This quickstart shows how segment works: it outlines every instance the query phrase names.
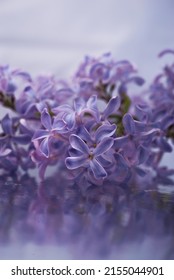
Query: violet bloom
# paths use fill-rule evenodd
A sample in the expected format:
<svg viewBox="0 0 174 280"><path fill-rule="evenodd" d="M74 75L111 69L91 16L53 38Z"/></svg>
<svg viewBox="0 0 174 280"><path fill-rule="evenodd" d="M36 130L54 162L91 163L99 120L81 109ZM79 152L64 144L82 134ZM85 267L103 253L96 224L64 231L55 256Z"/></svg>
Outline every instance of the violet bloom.
<svg viewBox="0 0 174 280"><path fill-rule="evenodd" d="M103 179L107 177L107 173L104 167L103 167L105 160L105 156L111 149L114 143L114 139L111 137L104 137L105 134L108 134L108 131L106 131L106 126L104 125L100 127L99 128L95 134L95 143L93 143L93 140L86 142L80 137L78 135L72 134L69 139L71 147L76 151L76 154L69 157L67 157L65 162L68 169L76 169L80 167L84 167L92 171L95 178L98 179ZM113 124L112 129L112 133L110 130L110 135L114 134L116 128ZM86 134L84 138L88 137L86 132Z"/></svg>
<svg viewBox="0 0 174 280"><path fill-rule="evenodd" d="M24 84L23 90L21 91L20 92L18 98L16 98L15 103L16 111L24 117L28 119L34 118L37 119L40 112L41 113L45 107L50 109L57 106L63 101L65 101L71 94L72 96L72 92L71 90L67 88L62 89L62 86L67 87L67 84L62 81L58 81L54 76L41 76L37 77L33 80L29 80L27 84Z"/></svg>
<svg viewBox="0 0 174 280"><path fill-rule="evenodd" d="M45 155L38 149L36 150L31 151L30 155L33 162L36 164L38 168L39 174L40 179L43 180L45 175L46 170L49 164L50 165L55 164L57 162L57 158L45 157Z"/></svg>
<svg viewBox="0 0 174 280"><path fill-rule="evenodd" d="M114 145L115 150L121 154L127 163L130 169L134 169L139 173L143 174L140 169L139 167L140 165L145 163L149 156L151 149L152 145L151 145L154 135L159 131L154 129L149 131L144 123L137 121L134 120L130 114L126 114L123 118L123 124L125 132L125 135L120 137L115 138Z"/></svg>
<svg viewBox="0 0 174 280"><path fill-rule="evenodd" d="M76 74L76 77L80 79L85 79L93 82L94 86L97 86L101 84L109 84L109 83L113 84L117 81L122 79L124 77L122 76L127 77L132 73L136 72L135 68L130 62L126 60L120 61L115 61L112 57L110 53L107 53L98 58L86 57L85 61L81 64Z"/></svg>
<svg viewBox="0 0 174 280"><path fill-rule="evenodd" d="M17 158L15 154L11 148L8 148L8 145L0 143L0 169L3 169L9 172L13 172L17 170L18 166L18 162Z"/></svg>
<svg viewBox="0 0 174 280"><path fill-rule="evenodd" d="M75 76L75 81L79 90L79 95L84 97L86 99L92 94L96 95L100 98L108 101L114 95L114 91L118 85L125 84L128 78L129 79L130 75L136 72L135 68L130 62L126 60L120 61L115 61L112 57L110 53L107 53L102 56L98 58L86 57L84 62L80 66Z"/></svg>
<svg viewBox="0 0 174 280"><path fill-rule="evenodd" d="M2 158L7 156L13 151L11 149L7 148L5 144L4 145L0 144L0 158Z"/></svg>
<svg viewBox="0 0 174 280"><path fill-rule="evenodd" d="M5 94L9 94L9 95L13 94L16 89L16 87L14 83L12 78L12 74L10 70L8 65L4 66L0 66L0 92L4 93Z"/></svg>
<svg viewBox="0 0 174 280"><path fill-rule="evenodd" d="M67 130L71 131L77 126L85 121L85 119L84 115L86 114L89 116L87 117L92 116L98 123L99 119L99 112L97 106L97 96L94 95L89 98L87 102L82 98L76 98L74 101L73 106L71 106L67 104L58 106L58 107L53 109L53 112L57 114L63 120L66 125Z"/></svg>
<svg viewBox="0 0 174 280"><path fill-rule="evenodd" d="M2 137L1 135L0 140L1 144L2 142L7 144L10 146L14 144L14 143L21 144L27 144L30 142L31 138L29 135L20 133L19 132L17 129L19 124L19 122L18 118L10 118L8 114L6 114L4 118L1 120L1 124L3 132Z"/></svg>
<svg viewBox="0 0 174 280"><path fill-rule="evenodd" d="M41 123L44 128L45 129L40 129L37 131L35 133L32 139L33 142L36 148L40 147L39 148L40 152L46 157L48 158L50 156L51 150L51 146L52 140L56 139L59 140L60 138L60 133L66 132L64 130L65 124L63 120L61 120L54 118L53 121L47 109L46 108L42 111L41 118ZM39 145L38 143L39 141Z"/></svg>
<svg viewBox="0 0 174 280"><path fill-rule="evenodd" d="M164 136L162 140L162 143L160 143L160 147L162 145L163 147L163 142L167 143L165 135L166 137L167 135L167 139L170 138L174 143L174 63L170 64L172 65L166 65L163 70L163 72L156 76L156 77L150 88L150 95L152 103L153 113L152 118L154 121L158 121L160 124L160 128L163 133ZM159 54L160 57L168 53L173 55L174 51L172 50L165 50ZM167 146L165 143L166 149L162 151L165 151L169 152L172 150L169 144Z"/></svg>

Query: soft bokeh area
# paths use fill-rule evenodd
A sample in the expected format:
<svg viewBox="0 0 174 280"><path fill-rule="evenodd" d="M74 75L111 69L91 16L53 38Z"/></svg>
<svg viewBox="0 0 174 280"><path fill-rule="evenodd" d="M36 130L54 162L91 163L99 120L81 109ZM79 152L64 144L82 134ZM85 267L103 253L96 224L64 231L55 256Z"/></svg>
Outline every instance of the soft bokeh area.
<svg viewBox="0 0 174 280"><path fill-rule="evenodd" d="M158 70L160 64L156 57L161 50L167 47L172 47L174 43L174 38L172 28L174 20L173 15L174 2L171 0L109 0L93 0L87 1L75 0L71 1L65 0L33 0L29 1L15 0L0 0L0 59L1 63L9 64L15 67L21 67L33 73L48 72L56 73L61 76L68 76L77 66L84 56L88 54L97 56L105 52L111 51L116 58L121 59L129 59L135 62L138 66L143 76L149 78Z"/></svg>
<svg viewBox="0 0 174 280"><path fill-rule="evenodd" d="M106 259L174 259L174 226L173 219L174 207L173 186L168 188L159 186L159 192L152 186L147 186L147 191L136 193L112 186L93 189L79 193L77 189L63 188L63 180L60 184L61 174L57 174L56 178L50 178L41 186L36 182L34 177L27 175L17 179L1 175L0 183L0 259L81 259ZM53 73L60 78L70 78L85 55L99 56L110 51L117 60L128 59L136 64L140 73L149 83L168 59L167 57L160 60L157 56L160 51L166 48L174 48L174 34L173 30L174 22L174 0L91 0L87 1L77 0L32 0L28 1L16 0L0 0L0 65L8 64L15 68L20 68L34 75L42 73ZM164 158L163 163L173 168L173 153ZM4 114L2 106L0 114Z"/></svg>

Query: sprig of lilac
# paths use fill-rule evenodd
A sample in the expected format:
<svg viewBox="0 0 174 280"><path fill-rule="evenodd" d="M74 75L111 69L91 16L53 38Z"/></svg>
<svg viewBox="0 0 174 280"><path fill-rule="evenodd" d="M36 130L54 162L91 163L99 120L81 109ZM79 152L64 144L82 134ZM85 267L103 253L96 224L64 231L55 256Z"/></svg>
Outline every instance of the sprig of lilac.
<svg viewBox="0 0 174 280"><path fill-rule="evenodd" d="M109 183L130 184L138 178L150 173L158 173L160 161L164 153L172 151L172 147L167 140L170 138L174 139L174 64L165 67L163 73L157 75L149 89L149 100L144 100L140 90L141 104L135 103L129 92L129 84L133 82L139 86L144 85L144 79L138 75L136 67L127 60L115 61L109 53L98 58L86 57L74 76L71 82L62 81L55 76L41 76L33 78L26 72L18 70L11 70L8 66L0 67L0 101L2 106L13 111L13 115L5 114L1 121L0 148L0 168L4 173L8 170L15 172L26 172L35 166L38 166L40 177L43 181L47 166L54 165L69 178L73 179L78 185L88 186L92 184L99 185ZM161 52L160 57L167 53L173 54L172 50ZM104 101L103 108L100 107L100 101Z"/></svg>

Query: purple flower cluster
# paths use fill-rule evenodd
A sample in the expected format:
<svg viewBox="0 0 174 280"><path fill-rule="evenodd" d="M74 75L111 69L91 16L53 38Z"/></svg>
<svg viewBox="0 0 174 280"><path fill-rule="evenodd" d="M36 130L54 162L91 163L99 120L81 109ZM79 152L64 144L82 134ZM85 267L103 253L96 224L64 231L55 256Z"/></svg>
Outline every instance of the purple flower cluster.
<svg viewBox="0 0 174 280"><path fill-rule="evenodd" d="M57 177L60 172L67 178L82 186L88 187L92 185L117 184L125 186L148 174L148 177L159 174L159 164L164 153L171 152L172 148L168 141L169 137L174 140L174 64L165 67L164 72L156 77L149 90L149 100L144 101L140 91L141 104L137 104L129 95L129 83L133 82L140 87L144 83L144 79L137 75L137 69L128 61L115 61L110 54L106 54L98 58L86 57L84 62L80 66L71 82L62 81L53 76L40 76L34 79L27 73L19 70L10 70L8 66L0 67L0 98L1 106L8 109L8 113L1 119L0 146L0 172L26 172L32 168L38 167L40 177L43 181L47 166L55 166ZM9 108L13 112L9 116Z"/></svg>

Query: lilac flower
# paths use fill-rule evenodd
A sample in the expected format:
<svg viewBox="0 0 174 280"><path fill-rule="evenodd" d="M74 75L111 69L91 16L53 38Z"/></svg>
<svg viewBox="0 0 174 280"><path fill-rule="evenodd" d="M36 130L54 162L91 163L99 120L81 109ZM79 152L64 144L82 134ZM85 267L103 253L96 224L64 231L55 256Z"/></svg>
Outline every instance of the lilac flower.
<svg viewBox="0 0 174 280"><path fill-rule="evenodd" d="M40 76L33 79L29 74L21 70L12 70L8 67L0 67L0 103L8 109L8 114L4 115L0 121L1 125L0 142L0 168L5 172L17 172L15 171L26 172L37 165L41 179L43 181L47 165L53 165L66 177L71 177L71 181L82 190L81 185L85 189L96 186L103 186L103 181L108 185L130 186L128 182L136 182L138 175L144 176L147 170L153 170L157 176L160 171L159 164L164 153L171 152L172 148L168 139L174 140L174 64L165 66L162 73L158 74L145 95L140 92L139 105L132 96L128 96L130 82L140 85L144 84L144 79L139 76L135 67L128 60L115 61L109 53L97 58L87 57L78 70L75 76L69 83L61 81L54 76ZM166 50L161 53L160 57L168 53L173 54L173 50ZM105 105L104 109L99 108L104 100ZM10 116L9 109L13 110L13 117Z"/></svg>
<svg viewBox="0 0 174 280"><path fill-rule="evenodd" d="M151 130L143 123L139 121L134 121L131 115L130 114L126 114L123 118L123 124L125 131L126 135L121 137L116 138L114 142L114 146L117 152L119 152L122 156L122 165L126 166L132 169L133 167L140 175L140 170L139 165L144 164L147 160L150 154L151 150L151 143L155 134L159 131L154 129ZM117 155L117 160L120 160L120 156L118 157ZM148 148L146 148L147 144L148 142ZM123 164L124 160L126 162Z"/></svg>
<svg viewBox="0 0 174 280"><path fill-rule="evenodd" d="M24 87L20 90L19 95L20 96L16 97L15 102L16 111L20 114L25 118L31 119L32 118L37 118L43 110L45 108L50 109L57 106L66 100L71 96L73 96L73 92L68 86L66 82L57 80L54 76L40 76L32 80L28 80L28 83L24 84Z"/></svg>
<svg viewBox="0 0 174 280"><path fill-rule="evenodd" d="M76 125L83 123L84 119L85 121L84 115L87 114L91 116L98 122L99 120L99 112L97 106L97 97L95 96L91 96L86 103L83 98L76 98L74 101L73 107L67 104L65 105L61 105L56 108L53 109L53 112L60 116L66 125L68 131L69 129L70 131L74 129Z"/></svg>
<svg viewBox="0 0 174 280"><path fill-rule="evenodd" d="M125 60L123 61L115 62L110 53L107 53L97 59L90 57L86 57L85 61L80 66L76 74L76 77L82 79L87 79L91 80L94 84L96 86L100 84L101 83L105 84L108 83L113 83L124 76L129 76L130 73L134 73L136 71L134 66L129 63L129 62Z"/></svg>
<svg viewBox="0 0 174 280"><path fill-rule="evenodd" d="M16 89L16 87L13 81L12 80L12 76L13 76L10 70L8 65L4 66L0 66L0 92L4 93L5 94L11 94L9 95L13 94Z"/></svg>
<svg viewBox="0 0 174 280"><path fill-rule="evenodd" d="M61 120L54 118L53 122L49 113L47 109L46 108L42 111L41 118L41 122L42 126L46 129L40 129L37 131L35 133L32 140L36 147L38 146L38 140L39 142L39 147L40 151L45 157L49 158L50 154L52 140L55 138L58 139L60 139L60 133L67 132L65 131L64 130L65 124L63 120Z"/></svg>
<svg viewBox="0 0 174 280"><path fill-rule="evenodd" d="M100 98L106 100L110 99L114 95L114 91L118 83L121 85L122 83L126 83L127 79L129 79L130 75L135 73L136 71L135 67L132 64L125 60L121 61L116 61L112 58L110 53L107 53L97 59L90 57L86 57L84 62L80 66L76 74L74 79L76 84L79 89L79 95L83 96L86 100L92 93L96 95Z"/></svg>
<svg viewBox="0 0 174 280"><path fill-rule="evenodd" d="M106 131L106 126L100 126L95 133L95 144L91 138L91 142L89 142L85 143L85 142L82 138L77 135L73 134L70 137L70 143L71 147L75 150L75 155L73 155L69 157L67 157L65 162L68 169L76 169L80 167L84 167L88 169L92 170L93 174L96 179L106 178L107 177L107 173L103 166L106 160L105 156L106 156L107 152L112 148L114 142L113 138L109 137L107 137L108 133L107 129ZM112 126L112 130L109 134L114 134L116 127ZM86 130L86 134L84 138L89 137L90 140L90 136Z"/></svg>
<svg viewBox="0 0 174 280"><path fill-rule="evenodd" d="M14 143L24 144L28 144L31 139L31 138L29 135L25 134L18 134L17 128L18 126L18 117L17 119L13 118L14 119L10 118L8 114L6 114L4 118L1 120L1 124L3 132L3 133L0 139L0 142L6 142L6 144L10 145Z"/></svg>
<svg viewBox="0 0 174 280"><path fill-rule="evenodd" d="M133 82L134 83L139 86L142 86L145 82L145 81L142 77L134 76L136 77L131 77L121 83L119 87L118 92L121 94L127 92L127 88L128 84Z"/></svg>
<svg viewBox="0 0 174 280"><path fill-rule="evenodd" d="M48 166L48 165L55 164L56 164L57 160L57 157L44 157L46 156L42 153L41 153L39 149L37 149L32 151L31 151L30 155L33 162L37 165L39 173L39 176L41 180L44 180L45 173Z"/></svg>
<svg viewBox="0 0 174 280"><path fill-rule="evenodd" d="M110 116L114 113L116 113L120 107L120 100L119 96L118 96L111 98L108 103L106 107L102 113L101 119L102 121L104 120L106 121L109 117Z"/></svg>

